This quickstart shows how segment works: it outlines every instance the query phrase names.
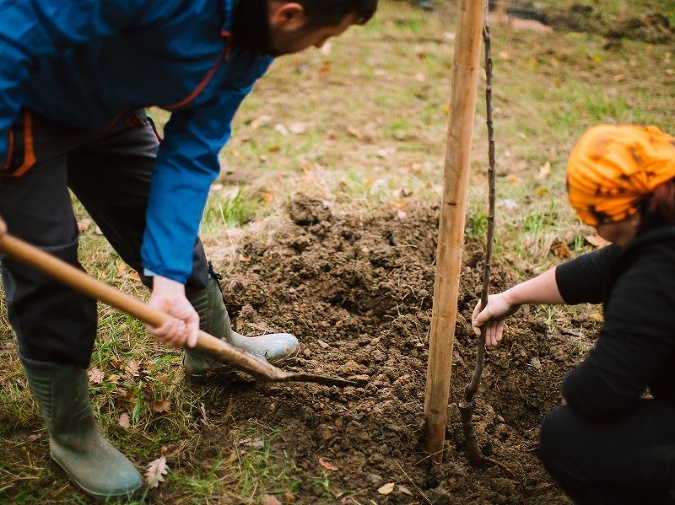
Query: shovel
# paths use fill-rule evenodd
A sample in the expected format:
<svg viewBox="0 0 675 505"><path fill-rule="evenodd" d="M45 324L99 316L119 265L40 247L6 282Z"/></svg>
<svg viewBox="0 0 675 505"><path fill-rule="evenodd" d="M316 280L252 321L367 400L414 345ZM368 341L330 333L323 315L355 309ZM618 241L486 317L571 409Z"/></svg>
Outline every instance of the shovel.
<svg viewBox="0 0 675 505"><path fill-rule="evenodd" d="M0 251L11 257L28 265L93 298L97 299L130 315L154 327L160 326L171 318L171 316L121 292L63 261L27 243L9 235L5 235L0 240ZM310 382L327 385L344 386L357 386L355 382L344 379L302 372L288 373L274 366L265 360L245 351L240 350L209 334L200 330L195 349L206 353L260 380L275 382Z"/></svg>

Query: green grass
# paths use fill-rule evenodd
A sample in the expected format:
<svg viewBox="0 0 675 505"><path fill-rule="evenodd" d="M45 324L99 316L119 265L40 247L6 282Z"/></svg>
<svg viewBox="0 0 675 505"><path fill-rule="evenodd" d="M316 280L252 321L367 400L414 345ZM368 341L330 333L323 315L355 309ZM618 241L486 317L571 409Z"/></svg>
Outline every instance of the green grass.
<svg viewBox="0 0 675 505"><path fill-rule="evenodd" d="M246 428L242 435L245 440L253 440L237 452L237 457L234 464L238 478L238 486L242 495L248 498L253 498L259 494L262 488L268 494L281 494L288 493L293 494L300 481L292 475L295 469L295 462L285 453L277 454L272 450L277 438L282 435L282 431L274 429L261 429L257 427Z"/></svg>
<svg viewBox="0 0 675 505"><path fill-rule="evenodd" d="M223 228L234 227L239 227L244 225L251 221L255 207L255 203L245 198L241 187L237 187L234 191L231 191L223 196L211 198L204 212L203 220L202 233L207 234L212 233Z"/></svg>
<svg viewBox="0 0 675 505"><path fill-rule="evenodd" d="M378 15L367 27L355 27L324 52L312 51L279 59L237 113L233 139L222 151L223 173L213 188L202 222L202 233L209 253L237 248L228 242L227 231L264 226L284 214L284 204L302 192L329 202L334 212L370 212L384 205L404 211L411 202L438 203L442 191L450 96L455 18L447 4L427 14L402 1L383 1ZM497 197L496 260L508 260L516 277L530 276L560 261L548 252L552 239L561 238L575 255L589 248L582 237L592 231L579 224L565 200L564 171L568 152L582 132L597 121L650 123L672 132L672 106L675 86L672 47L624 39L619 48L608 50L602 35L558 32L544 35L493 28ZM264 494L293 495L300 485L315 487L327 503L345 497L350 491L334 489L326 472L302 484L294 474L296 462L280 442L295 435L277 427L257 423L242 429L227 412L220 418L206 420L223 435L214 451L203 439L205 406L222 405L227 386L199 386L183 380L180 353L157 345L139 322L100 304L98 338L91 366L103 372L103 381L91 385L92 402L103 432L144 471L149 462L166 453L170 470L164 483L149 495L159 503L205 503L206 497L222 496L234 503L260 503ZM0 389L0 503L38 504L48 494L52 504L89 503L49 458L48 438L18 361L5 309L0 316L0 349L3 359ZM484 92L481 77L476 117L467 214L466 240L474 249L483 246L487 217L487 151ZM80 259L93 276L142 300L148 293L91 224L81 236ZM648 8L661 11L675 23L671 0L646 2L602 1L603 14L609 18ZM559 11L580 0L544 1ZM169 115L154 109L151 114L161 127ZM131 418L129 428L120 427L120 416L125 413ZM88 216L75 200L75 213L81 221ZM548 175L537 178L546 163L551 164ZM131 362L138 366L137 376L128 371ZM192 451L199 451L202 460L191 458ZM580 1L599 9L598 2ZM554 322L555 310L544 317ZM168 412L158 406L168 400Z"/></svg>

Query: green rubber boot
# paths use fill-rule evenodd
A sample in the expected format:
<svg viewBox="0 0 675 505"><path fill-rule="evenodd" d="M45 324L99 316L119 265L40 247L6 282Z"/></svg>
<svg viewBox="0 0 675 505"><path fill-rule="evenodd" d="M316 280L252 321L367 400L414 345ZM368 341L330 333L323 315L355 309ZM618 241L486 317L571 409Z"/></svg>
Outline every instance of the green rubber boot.
<svg viewBox="0 0 675 505"><path fill-rule="evenodd" d="M220 339L237 348L266 359L271 362L283 360L297 351L298 347L298 340L294 335L286 333L279 333L250 337L242 336L231 329L229 316L225 306L221 289L216 278L212 278L204 289L186 296L200 316L200 329L205 332ZM187 373L194 378L198 378L228 370L228 365L210 358L186 347L184 351L184 358L183 362Z"/></svg>
<svg viewBox="0 0 675 505"><path fill-rule="evenodd" d="M131 497L143 487L143 478L130 461L102 437L97 427L89 400L88 378L85 370L75 366L65 367L47 371L24 368L32 391L36 398L50 436L50 452L52 457L84 492L99 499Z"/></svg>

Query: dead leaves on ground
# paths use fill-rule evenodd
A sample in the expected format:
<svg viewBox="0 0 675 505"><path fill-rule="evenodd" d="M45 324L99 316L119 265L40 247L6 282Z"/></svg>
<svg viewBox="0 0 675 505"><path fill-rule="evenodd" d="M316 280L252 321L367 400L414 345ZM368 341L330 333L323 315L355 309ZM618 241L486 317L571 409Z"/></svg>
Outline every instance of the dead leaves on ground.
<svg viewBox="0 0 675 505"><path fill-rule="evenodd" d="M380 486L377 490L378 494L385 496L391 494L395 491L409 496L413 496L413 493L406 486L397 484L394 482L389 482ZM319 464L322 468L331 472L335 472L339 470L338 466L333 465L330 461L322 457L318 457L317 460ZM269 505L276 505L278 501L272 501L266 502L263 498L263 503L269 503ZM276 500L276 498L270 496L271 499Z"/></svg>
<svg viewBox="0 0 675 505"><path fill-rule="evenodd" d="M119 418L118 421L118 425L124 429L128 429L130 426L130 417L128 413L124 412L122 413L121 413Z"/></svg>
<svg viewBox="0 0 675 505"><path fill-rule="evenodd" d="M159 483L165 481L164 477L168 472L169 469L167 465L165 456L162 456L157 459L151 462L148 466L145 474L146 482L150 488L154 488L158 487Z"/></svg>
<svg viewBox="0 0 675 505"><path fill-rule="evenodd" d="M117 274L119 278L132 280L135 281L140 282L140 278L139 274L122 261L120 261L116 264Z"/></svg>
<svg viewBox="0 0 675 505"><path fill-rule="evenodd" d="M549 249L553 255L564 260L570 259L572 256L569 245L557 236L552 242ZM600 249L608 245L609 243L597 234L592 235L587 235L583 237L585 241L596 249Z"/></svg>
<svg viewBox="0 0 675 505"><path fill-rule="evenodd" d="M402 485L398 485L394 482L390 482L383 485L377 490L379 494L387 496L395 491L409 496L413 496L413 494L407 487Z"/></svg>
<svg viewBox="0 0 675 505"><path fill-rule="evenodd" d="M386 495L391 494L394 490L395 486L395 482L391 482L385 484L379 488L378 489L378 493L382 495Z"/></svg>
<svg viewBox="0 0 675 505"><path fill-rule="evenodd" d="M266 494L265 494L262 499L261 501L261 505L281 505L282 503L279 499L272 495Z"/></svg>
<svg viewBox="0 0 675 505"><path fill-rule="evenodd" d="M99 369L95 367L88 371L88 373L89 381L95 384L99 384L103 382L104 378L104 376L103 372Z"/></svg>
<svg viewBox="0 0 675 505"><path fill-rule="evenodd" d="M584 239L591 245L599 249L603 248L609 244L609 242L605 240L601 237L599 235L595 234L596 235L590 235L584 236Z"/></svg>
<svg viewBox="0 0 675 505"><path fill-rule="evenodd" d="M328 461L323 458L319 457L318 461L321 466L327 470L332 471L337 471L339 467L337 467Z"/></svg>
<svg viewBox="0 0 675 505"><path fill-rule="evenodd" d="M550 251L553 255L558 257L562 259L567 259L571 258L571 253L569 248L567 244L563 240L559 238L555 238L550 246Z"/></svg>
<svg viewBox="0 0 675 505"><path fill-rule="evenodd" d="M115 406L120 410L117 424L124 429L129 429L132 421L129 413L137 411L140 401L152 412L158 414L170 413L172 406L167 393L157 391L158 385L173 386L166 375L153 375L150 370L151 362L132 360L126 362L110 360L115 369L112 373L106 373L96 366L87 371L90 383L101 387L106 393L110 391L109 386L115 387L112 394ZM145 380L152 376L152 380Z"/></svg>

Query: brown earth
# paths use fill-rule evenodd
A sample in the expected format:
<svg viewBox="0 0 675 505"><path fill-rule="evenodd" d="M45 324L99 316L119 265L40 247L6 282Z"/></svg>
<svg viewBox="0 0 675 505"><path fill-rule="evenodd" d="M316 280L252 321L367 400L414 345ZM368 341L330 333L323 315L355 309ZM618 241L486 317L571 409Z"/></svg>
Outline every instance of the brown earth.
<svg viewBox="0 0 675 505"><path fill-rule="evenodd" d="M557 31L572 31L596 34L615 41L624 38L657 44L668 44L675 41L675 27L671 26L667 13L652 10L642 11L637 13L629 10L611 17L606 16L606 6L599 4L574 3L570 6L563 6L553 3L545 7L538 6L531 2L514 0L506 3L507 12L511 17L531 19L541 22ZM496 2L491 2L491 6L496 7Z"/></svg>
<svg viewBox="0 0 675 505"><path fill-rule="evenodd" d="M484 252L479 244L467 244L461 281L452 373L452 391L443 464L433 464L424 449L424 405L439 209L412 205L406 210L387 209L367 216L335 215L322 202L301 196L289 205L287 223L271 235L252 234L242 237L240 261L222 282L236 329L245 334L282 330L296 333L303 347L297 356L280 365L284 370L313 372L355 380L361 387L331 387L312 384L254 382L242 374L226 377L228 399L207 405L206 419L217 420L233 415L237 426L264 424L283 431L273 451L284 452L298 464L288 472L303 479L295 495L276 496L282 503L431 504L562 504L569 503L542 468L537 458L539 421L560 402L558 387L561 377L574 366L592 343L592 333L577 329L596 326L594 319L565 319L548 328L543 319L524 309L510 319L504 342L499 347L488 349L482 383L475 400L474 424L482 450L493 461L484 469L474 469L467 459L456 405L475 365L476 340L467 321L480 294ZM227 434L216 425L207 423L189 462L212 461L212 452L222 448ZM511 281L496 261L491 272L492 291L505 288ZM395 483L389 495L381 486Z"/></svg>

